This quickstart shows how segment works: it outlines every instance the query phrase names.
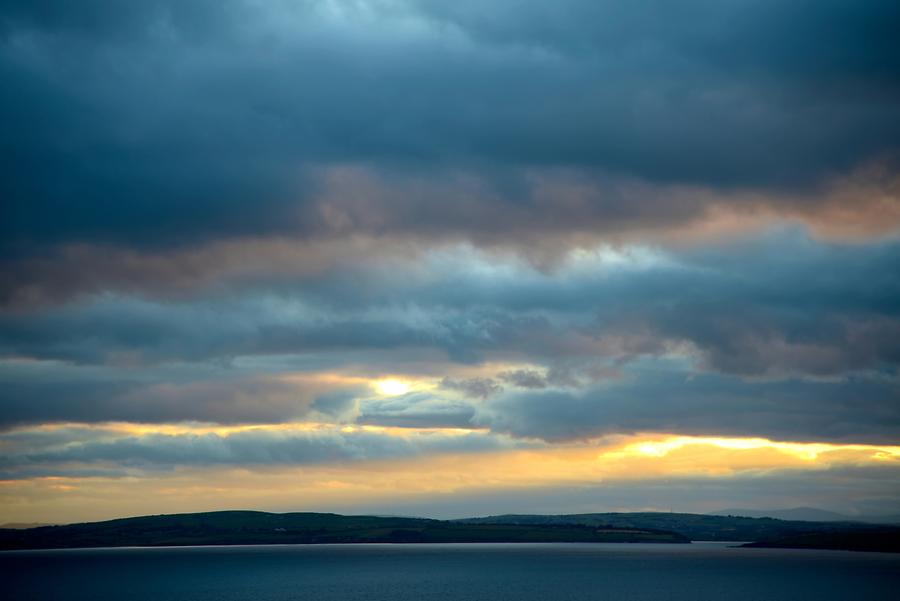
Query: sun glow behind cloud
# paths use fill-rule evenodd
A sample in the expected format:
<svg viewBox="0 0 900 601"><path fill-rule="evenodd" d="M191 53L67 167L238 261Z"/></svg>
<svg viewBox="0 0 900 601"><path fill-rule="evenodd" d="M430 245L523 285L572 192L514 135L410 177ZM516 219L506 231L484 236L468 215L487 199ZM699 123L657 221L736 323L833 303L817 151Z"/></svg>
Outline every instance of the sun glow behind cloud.
<svg viewBox="0 0 900 601"><path fill-rule="evenodd" d="M378 393L387 396L398 396L408 393L412 388L409 383L395 378L386 378L388 379L377 380L375 383L375 387Z"/></svg>

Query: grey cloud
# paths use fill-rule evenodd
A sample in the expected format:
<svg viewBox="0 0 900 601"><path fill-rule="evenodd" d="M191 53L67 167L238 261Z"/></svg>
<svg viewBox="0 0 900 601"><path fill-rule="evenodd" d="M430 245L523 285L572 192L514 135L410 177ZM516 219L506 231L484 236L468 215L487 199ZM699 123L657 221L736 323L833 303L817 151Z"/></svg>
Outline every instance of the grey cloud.
<svg viewBox="0 0 900 601"><path fill-rule="evenodd" d="M537 370L516 370L501 372L497 377L516 386L522 388L542 389L548 386L547 378Z"/></svg>
<svg viewBox="0 0 900 601"><path fill-rule="evenodd" d="M146 369L130 380L120 370L83 367L47 370L27 376L4 373L1 426L48 422L94 422L117 421L151 422L280 423L303 418L358 424L412 428L483 428L518 438L554 441L582 440L620 433L655 432L723 436L756 436L778 440L891 443L900 435L900 388L895 371L817 380L803 379L754 380L694 371L684 360L644 360L619 368L618 377L598 380L581 388L510 388L482 400L453 389L445 395L420 392L385 398L367 397L360 388L330 389L302 383L291 385L278 378L221 373L183 374L183 379ZM74 440L95 436L79 430L69 436ZM40 435L30 434L35 444L41 443Z"/></svg>
<svg viewBox="0 0 900 601"><path fill-rule="evenodd" d="M225 435L213 434L149 434L140 436L126 435L109 430L98 435L106 438L69 440L63 432L55 442L47 437L39 444L22 445L22 441L3 435L0 442L7 450L0 465L0 472L29 478L37 469L47 474L64 475L89 469L138 470L168 470L176 467L231 466L304 465L404 458L443 453L464 453L513 448L518 444L505 437L479 433L448 436L440 433L418 433L402 437L361 431L280 431L248 430Z"/></svg>
<svg viewBox="0 0 900 601"><path fill-rule="evenodd" d="M616 375L614 367L605 366L601 363L593 363L589 360L574 360L577 366L562 364L552 365L544 372L534 369L521 369L501 371L494 376L499 380L514 387L528 389L544 389L550 387L571 387L576 388L582 386L585 381L594 381ZM605 356L598 354L593 359L608 360L610 356ZM495 383L496 392L502 391L502 387Z"/></svg>
<svg viewBox="0 0 900 601"><path fill-rule="evenodd" d="M409 393L400 396L383 399L371 399L361 401L356 422L360 424L385 426L431 428L471 428L476 409L468 402L437 397L428 393Z"/></svg>
<svg viewBox="0 0 900 601"><path fill-rule="evenodd" d="M805 196L776 196L744 193L722 194L696 187L647 185L636 180L595 176L568 169L514 171L505 175L506 183L496 185L477 174L435 172L424 167L393 178L373 168L329 168L313 177L317 190L303 213L311 218L311 237L293 229L297 214L279 219L285 230L209 240L209 232L195 231L188 247L160 236L155 248L126 248L104 241L83 241L24 255L15 253L0 259L6 277L0 280L0 309L27 310L107 292L165 298L182 297L276 280L298 283L321 278L323 273L364 266L377 269L386 265L408 269L431 252L470 242L489 252L516 254L542 269L553 269L573 250L603 243L679 245L702 242L705 235L723 239L716 220L724 218L724 227L746 235L784 218L799 221L828 238L861 240L889 236L900 222L900 178L885 164L864 169ZM254 218L237 220L242 226L251 225ZM202 227L216 222L204 219Z"/></svg>
<svg viewBox="0 0 900 601"><path fill-rule="evenodd" d="M476 378L458 378L444 377L441 382L441 387L450 390L458 391L469 397L484 399L494 394L501 392L502 388L496 381L491 378L478 377Z"/></svg>
<svg viewBox="0 0 900 601"><path fill-rule="evenodd" d="M693 435L760 437L776 440L893 443L900 434L900 388L896 376L847 377L836 381L785 380L773 381L749 381L730 376L691 373L665 362L642 362L625 370L622 378L576 391L557 390L509 393L490 400L481 407L473 423L520 437L537 438L552 441L588 439L616 433L660 432Z"/></svg>
<svg viewBox="0 0 900 601"><path fill-rule="evenodd" d="M40 354L47 358L93 363L116 363L119 357L152 362L174 358L192 359L266 353L273 354L312 350L333 350L359 348L391 348L405 345L428 344L437 336L446 338L447 334L439 323L418 326L408 323L393 312L382 314L332 314L295 297L284 300L265 294L249 298L214 299L210 302L157 303L135 298L103 298L83 304L66 306L59 312L51 311L36 322L23 321L17 314L1 316L4 327L4 346L15 354ZM83 332L68 339L64 331ZM15 344L17 340L27 341L27 346Z"/></svg>
<svg viewBox="0 0 900 601"><path fill-rule="evenodd" d="M564 324L561 333L550 318L537 312L526 313L508 312L502 307L488 307L465 311L455 308L447 311L427 300L414 312L392 302L342 308L340 297L305 295L300 291L285 296L263 292L230 297L163 303L133 298L106 297L26 317L16 314L0 315L0 352L9 356L30 356L84 363L114 364L119 363L152 364L170 360L205 360L246 355L269 355L318 352L332 355L339 362L338 353L416 348L437 350L459 363L476 363L496 348L519 347L522 353L577 355L587 352L597 344L588 335Z"/></svg>
<svg viewBox="0 0 900 601"><path fill-rule="evenodd" d="M330 417L335 418L340 418L350 414L357 408L357 400L370 392L369 387L358 387L331 391L316 397L311 405L311 409Z"/></svg>
<svg viewBox="0 0 900 601"><path fill-rule="evenodd" d="M80 303L29 313L0 315L0 352L8 356L66 360L80 363L149 364L174 360L202 361L239 356L318 353L324 365L339 365L349 353L367 353L375 361L377 351L432 350L456 362L473 363L502 358L547 365L546 385L571 386L641 357L691 353L705 368L748 376L783 377L799 375L825 376L863 370L895 368L900 360L898 327L900 249L896 243L846 245L818 242L790 230L746 242L657 254L621 268L600 258L543 273L526 264L479 254L427 255L413 262L340 269L296 284L260 283L223 294L170 302L108 295ZM504 377L537 386L538 378ZM481 397L487 388L470 392Z"/></svg>
<svg viewBox="0 0 900 601"><path fill-rule="evenodd" d="M0 368L0 429L19 424L49 422L83 422L128 421L146 423L191 421L225 423L280 423L307 416L313 411L329 414L326 399L352 396L359 391L354 387L346 388L310 379L284 380L272 374L208 365L185 365L177 369L165 366L143 369L77 367L50 363L30 365L4 363ZM333 402L330 407L331 416L339 408Z"/></svg>

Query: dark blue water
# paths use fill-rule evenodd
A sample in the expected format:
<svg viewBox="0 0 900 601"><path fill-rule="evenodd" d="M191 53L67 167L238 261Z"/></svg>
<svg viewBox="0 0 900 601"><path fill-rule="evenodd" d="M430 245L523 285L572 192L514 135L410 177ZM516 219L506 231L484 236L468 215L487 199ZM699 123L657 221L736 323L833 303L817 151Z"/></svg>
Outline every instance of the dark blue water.
<svg viewBox="0 0 900 601"><path fill-rule="evenodd" d="M668 545L620 544L514 544L480 545L453 544L447 545L376 545L217 547L0 552L0 584L5 599L178 601L287 600L348 601L490 600L495 601L614 600L618 601L779 600L895 600L900 598L900 556L888 554L729 548L720 544Z"/></svg>

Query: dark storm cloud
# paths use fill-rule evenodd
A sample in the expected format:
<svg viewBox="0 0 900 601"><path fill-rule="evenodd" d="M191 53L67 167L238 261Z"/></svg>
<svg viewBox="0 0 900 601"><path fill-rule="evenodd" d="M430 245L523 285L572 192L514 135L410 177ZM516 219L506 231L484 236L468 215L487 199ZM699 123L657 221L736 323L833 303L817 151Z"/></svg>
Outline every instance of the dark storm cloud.
<svg viewBox="0 0 900 601"><path fill-rule="evenodd" d="M896 4L882 0L862 4L838 0L802 0L786 5L776 0L694 0L676 5L660 0L645 0L631 3L578 0L564 3L566 10L561 10L558 5L536 4L523 0L499 0L486 7L476 0L464 0L450 4L435 0L412 3L436 20L453 23L476 39L494 43L540 47L552 51L572 54L611 51L641 45L652 56L664 48L677 49L676 55L689 57L712 68L725 66L762 77L765 70L814 80L823 76L853 79L875 77L894 83L900 59L886 50L893 46L892 23L900 13Z"/></svg>
<svg viewBox="0 0 900 601"><path fill-rule="evenodd" d="M522 168L574 168L577 180L595 186L605 172L645 181L768 190L788 184L812 185L872 160L890 160L899 140L897 39L889 25L899 19L894 2L712 2L619 4L578 1L540 5L525 3L340 3L154 2L136 4L94 0L85 3L7 2L0 6L0 72L6 93L0 108L4 197L1 233L6 251L28 256L57 243L86 242L142 247L192 245L224 237L279 233L309 237L347 228L380 231L441 230L448 214L477 216L449 222L457 235L496 222L483 217L518 211L523 220L576 224L586 212L594 223L675 223L694 217L705 208L702 199L676 201L652 197L637 204L614 191L582 197L582 206L543 206L533 180ZM364 164L382 180L388 199L369 207L365 193L355 214L344 193L336 213L321 201L321 172L346 164ZM443 195L434 196L420 181L446 180ZM471 200L472 181L482 193Z"/></svg>
<svg viewBox="0 0 900 601"><path fill-rule="evenodd" d="M290 205L302 192L302 171L287 169L287 157L273 157L240 132L226 132L215 125L216 114L229 109L214 109L194 91L179 89L155 78L184 77L198 85L189 73L154 74L156 70L169 71L182 60L172 50L134 47L124 40L121 48L96 47L90 41L8 32L0 48L0 77L7 85L2 110L4 177L3 236L7 250L29 252L37 245L62 241L148 245L187 244L214 237L280 229ZM262 201L252 209L245 203L257 199Z"/></svg>

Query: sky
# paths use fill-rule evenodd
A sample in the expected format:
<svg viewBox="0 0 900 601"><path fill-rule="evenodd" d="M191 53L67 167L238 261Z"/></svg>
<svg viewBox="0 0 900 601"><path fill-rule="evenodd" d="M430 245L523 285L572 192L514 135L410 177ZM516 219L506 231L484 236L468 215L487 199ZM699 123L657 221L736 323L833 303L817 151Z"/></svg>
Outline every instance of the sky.
<svg viewBox="0 0 900 601"><path fill-rule="evenodd" d="M696 512L812 506L857 516L900 514L900 38L900 3L887 0L558 0L143 0L0 0L0 522L64 523L155 513L242 509L459 517L496 514L647 510Z"/></svg>

